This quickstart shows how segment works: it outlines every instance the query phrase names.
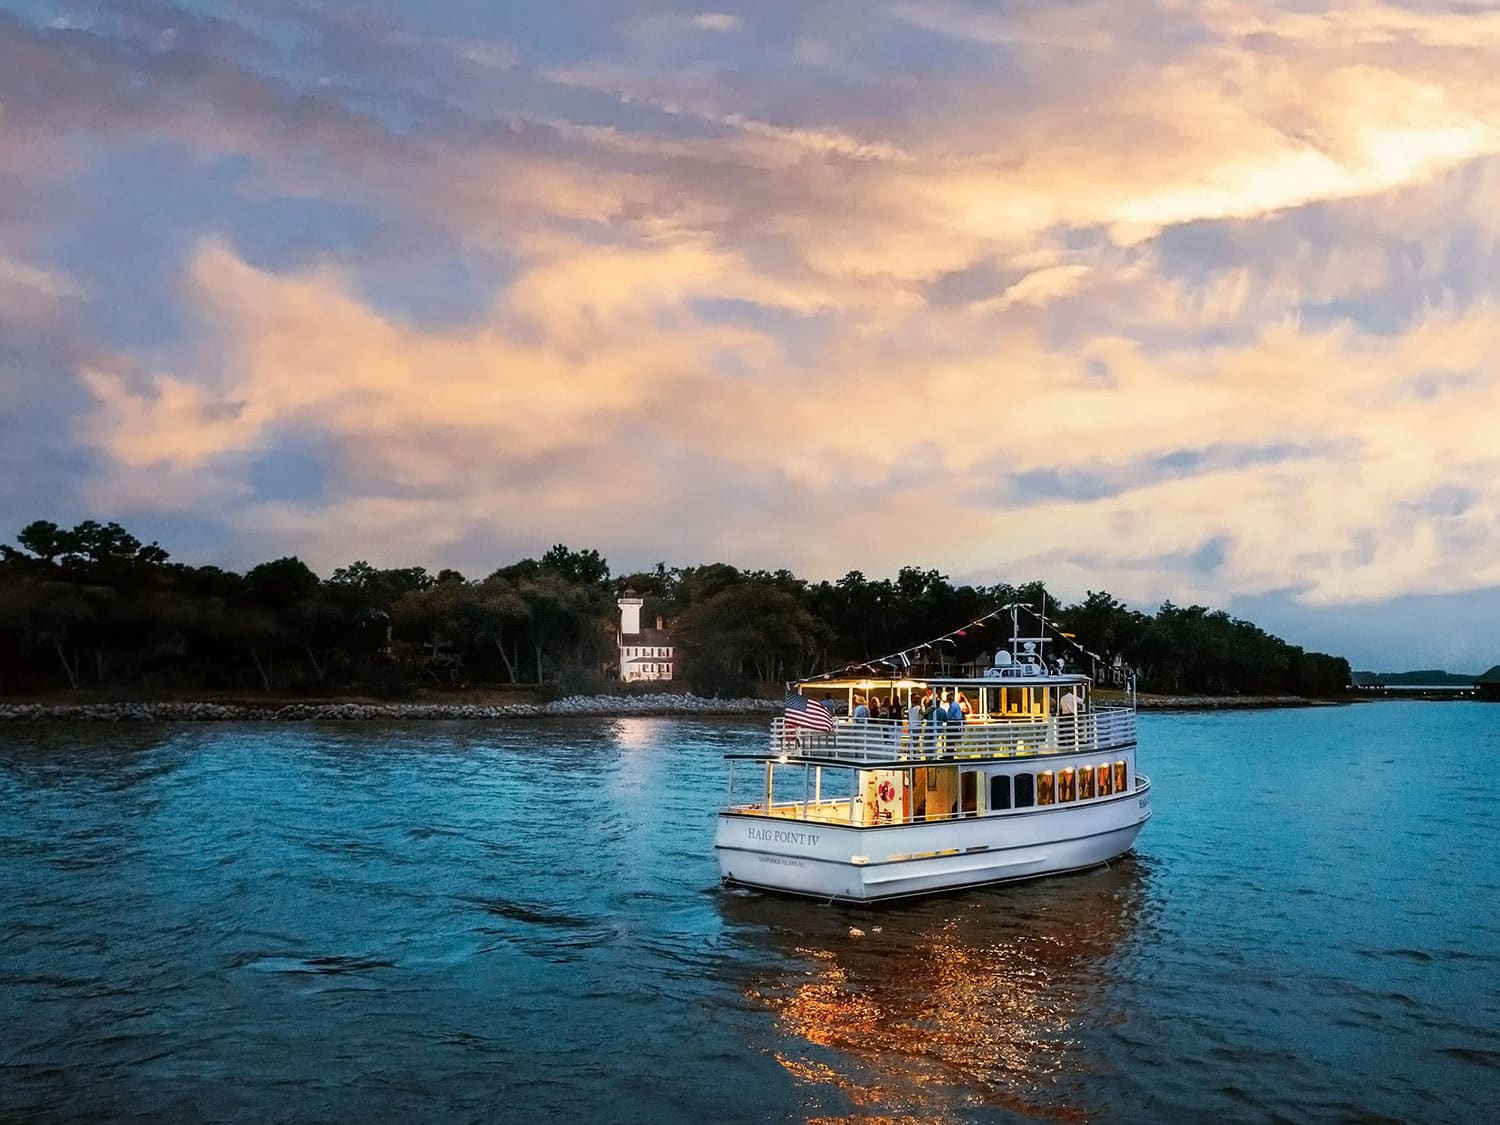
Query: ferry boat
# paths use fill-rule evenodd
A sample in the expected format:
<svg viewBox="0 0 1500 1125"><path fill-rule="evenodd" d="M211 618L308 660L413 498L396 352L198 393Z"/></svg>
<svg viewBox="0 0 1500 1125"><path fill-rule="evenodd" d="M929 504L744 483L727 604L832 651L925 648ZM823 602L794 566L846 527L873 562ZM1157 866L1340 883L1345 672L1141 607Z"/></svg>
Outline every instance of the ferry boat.
<svg viewBox="0 0 1500 1125"><path fill-rule="evenodd" d="M979 674L951 675L834 676L799 681L789 691L786 713L772 721L768 742L755 751L728 753L729 799L718 818L715 846L724 883L838 901L865 903L1037 877L1098 866L1128 852L1151 814L1149 778L1136 772L1136 717L1132 691L1123 705L1095 703L1091 677L1061 670L1044 656L1048 636L1018 637L1013 625L1012 639ZM935 698L967 701L967 716L951 722L911 714L912 702ZM895 700L899 719L872 720L859 714L859 700Z"/></svg>

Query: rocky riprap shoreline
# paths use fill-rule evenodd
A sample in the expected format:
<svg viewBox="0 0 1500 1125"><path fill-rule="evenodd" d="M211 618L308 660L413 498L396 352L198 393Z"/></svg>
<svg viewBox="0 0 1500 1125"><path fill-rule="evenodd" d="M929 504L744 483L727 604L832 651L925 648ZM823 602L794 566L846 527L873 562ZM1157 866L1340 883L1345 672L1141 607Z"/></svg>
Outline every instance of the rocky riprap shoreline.
<svg viewBox="0 0 1500 1125"><path fill-rule="evenodd" d="M153 722L455 720L574 716L728 715L779 712L780 702L748 698L734 699L706 698L685 694L636 696L574 696L542 704L477 705L473 704L328 702L263 705L224 704L203 702L127 702L72 704L0 704L0 721L54 721Z"/></svg>

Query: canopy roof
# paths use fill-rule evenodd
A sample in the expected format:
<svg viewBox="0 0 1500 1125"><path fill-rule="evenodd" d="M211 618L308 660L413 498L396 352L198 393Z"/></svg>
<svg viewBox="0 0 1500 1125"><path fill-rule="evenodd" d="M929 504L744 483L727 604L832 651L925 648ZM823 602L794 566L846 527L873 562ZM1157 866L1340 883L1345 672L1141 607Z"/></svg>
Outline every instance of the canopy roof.
<svg viewBox="0 0 1500 1125"><path fill-rule="evenodd" d="M818 679L799 681L797 686L808 689L805 693L811 695L820 690L865 690L923 688L928 686L957 687L976 689L985 687L1000 688L1058 685L1076 685L1092 683L1089 675L1078 673L1049 673L1028 675L1008 675L1001 677L928 676L896 678L862 677L858 678Z"/></svg>

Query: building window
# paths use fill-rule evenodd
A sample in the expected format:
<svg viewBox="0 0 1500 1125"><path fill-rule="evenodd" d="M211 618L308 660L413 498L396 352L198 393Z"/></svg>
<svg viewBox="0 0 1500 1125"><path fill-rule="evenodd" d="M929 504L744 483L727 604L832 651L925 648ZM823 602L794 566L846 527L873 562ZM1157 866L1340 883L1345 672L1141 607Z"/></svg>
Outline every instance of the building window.
<svg viewBox="0 0 1500 1125"><path fill-rule="evenodd" d="M990 777L990 806L991 810L1006 809L1011 808L1011 778L1003 774Z"/></svg>

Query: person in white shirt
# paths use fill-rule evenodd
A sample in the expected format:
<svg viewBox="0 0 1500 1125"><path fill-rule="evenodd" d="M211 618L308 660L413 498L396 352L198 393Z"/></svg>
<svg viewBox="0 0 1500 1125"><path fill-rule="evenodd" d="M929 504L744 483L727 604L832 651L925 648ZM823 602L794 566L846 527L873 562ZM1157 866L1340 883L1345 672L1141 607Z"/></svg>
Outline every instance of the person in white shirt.
<svg viewBox="0 0 1500 1125"><path fill-rule="evenodd" d="M1064 737L1072 740L1075 744L1079 736L1077 715L1080 699L1074 692L1073 687L1068 687L1059 699L1059 724L1060 732Z"/></svg>

